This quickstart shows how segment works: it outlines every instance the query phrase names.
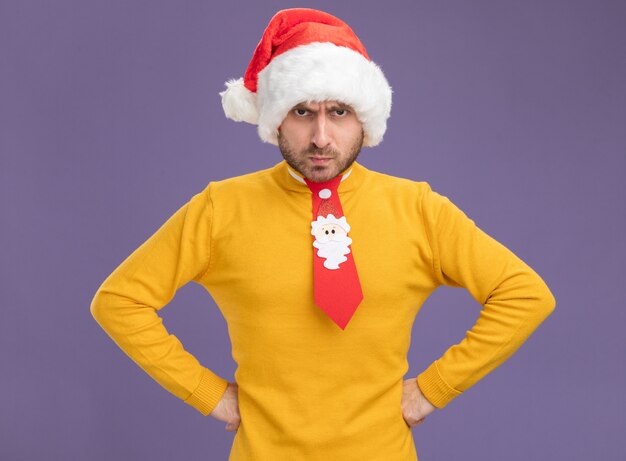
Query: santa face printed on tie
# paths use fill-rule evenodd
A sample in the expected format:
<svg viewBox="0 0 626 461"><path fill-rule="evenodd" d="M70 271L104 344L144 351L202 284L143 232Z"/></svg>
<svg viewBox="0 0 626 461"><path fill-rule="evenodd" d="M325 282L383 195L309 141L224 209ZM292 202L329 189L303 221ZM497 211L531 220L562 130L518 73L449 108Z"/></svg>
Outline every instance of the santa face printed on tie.
<svg viewBox="0 0 626 461"><path fill-rule="evenodd" d="M316 238L312 245L318 249L317 256L325 259L323 264L325 268L332 270L339 269L339 265L348 259L344 256L350 253L349 245L352 243L352 239L347 235L350 230L350 227L345 217L336 218L332 213L326 217L318 216L317 220L312 222L312 227L311 234Z"/></svg>

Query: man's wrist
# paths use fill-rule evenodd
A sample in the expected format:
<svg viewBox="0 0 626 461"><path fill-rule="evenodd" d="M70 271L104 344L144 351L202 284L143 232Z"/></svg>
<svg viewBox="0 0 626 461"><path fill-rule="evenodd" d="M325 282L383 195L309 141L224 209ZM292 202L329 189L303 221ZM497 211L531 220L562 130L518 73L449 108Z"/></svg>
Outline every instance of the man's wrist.
<svg viewBox="0 0 626 461"><path fill-rule="evenodd" d="M229 382L214 373L210 370L205 368L203 375L200 382L197 387L189 397L184 402L193 407L205 416L209 415L217 405L226 391Z"/></svg>
<svg viewBox="0 0 626 461"><path fill-rule="evenodd" d="M446 383L439 372L436 360L423 372L417 376L418 387L427 400L436 408L444 408L448 403L461 394L461 392L455 389Z"/></svg>

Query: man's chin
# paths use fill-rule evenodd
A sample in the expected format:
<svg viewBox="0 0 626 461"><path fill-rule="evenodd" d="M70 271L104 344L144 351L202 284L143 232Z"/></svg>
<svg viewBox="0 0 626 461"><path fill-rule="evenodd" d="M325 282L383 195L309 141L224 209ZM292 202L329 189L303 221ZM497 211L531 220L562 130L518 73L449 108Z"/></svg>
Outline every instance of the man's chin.
<svg viewBox="0 0 626 461"><path fill-rule="evenodd" d="M316 165L309 168L307 172L308 173L303 175L308 179L313 182L323 182L327 181L336 177L338 173L335 168L329 165L323 166Z"/></svg>
<svg viewBox="0 0 626 461"><path fill-rule="evenodd" d="M319 174L315 174L305 175L306 178L313 182L318 183L325 182L330 180L337 176L337 174L333 175L326 173L317 173Z"/></svg>

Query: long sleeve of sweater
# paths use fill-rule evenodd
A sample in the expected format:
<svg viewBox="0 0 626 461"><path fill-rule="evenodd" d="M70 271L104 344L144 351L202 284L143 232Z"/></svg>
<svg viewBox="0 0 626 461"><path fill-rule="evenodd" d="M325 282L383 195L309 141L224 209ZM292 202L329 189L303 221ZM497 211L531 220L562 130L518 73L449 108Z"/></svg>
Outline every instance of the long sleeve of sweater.
<svg viewBox="0 0 626 461"><path fill-rule="evenodd" d="M176 336L168 333L158 312L172 300L177 290L190 281L199 279L207 270L210 259L210 238L212 219L212 207L209 186L194 196L171 216L161 227L118 266L99 287L91 303L90 310L96 321L126 354L163 387L205 415L209 414L218 403L226 389L229 382L200 364L198 360L186 350Z"/></svg>
<svg viewBox="0 0 626 461"><path fill-rule="evenodd" d="M475 222L446 197L435 192L428 187L422 198L422 214L432 253L433 272L439 283L450 286L466 288L475 300L483 306L475 325L468 331L464 339L451 347L418 376L418 385L430 402L437 407L442 408L509 358L555 308L556 301L546 284L537 273L508 249L476 226Z"/></svg>

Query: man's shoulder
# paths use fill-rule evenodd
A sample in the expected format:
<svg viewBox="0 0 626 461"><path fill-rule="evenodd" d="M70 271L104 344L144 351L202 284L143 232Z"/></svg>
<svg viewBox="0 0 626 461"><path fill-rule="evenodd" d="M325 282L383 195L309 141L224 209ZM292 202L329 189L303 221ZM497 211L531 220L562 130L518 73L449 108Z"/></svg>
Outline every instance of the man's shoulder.
<svg viewBox="0 0 626 461"><path fill-rule="evenodd" d="M222 179L213 180L207 185L213 190L211 191L226 193L234 191L238 191L242 192L246 190L254 190L266 186L272 182L271 174L275 167L276 166L267 168Z"/></svg>
<svg viewBox="0 0 626 461"><path fill-rule="evenodd" d="M428 181L392 175L378 171L368 169L367 171L371 182L376 188L380 188L421 195L432 189Z"/></svg>

